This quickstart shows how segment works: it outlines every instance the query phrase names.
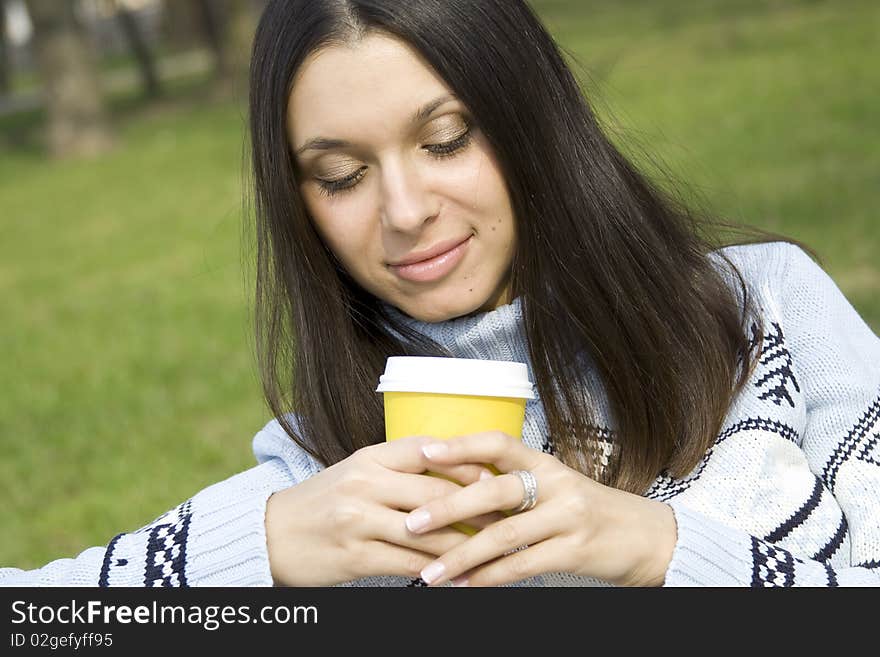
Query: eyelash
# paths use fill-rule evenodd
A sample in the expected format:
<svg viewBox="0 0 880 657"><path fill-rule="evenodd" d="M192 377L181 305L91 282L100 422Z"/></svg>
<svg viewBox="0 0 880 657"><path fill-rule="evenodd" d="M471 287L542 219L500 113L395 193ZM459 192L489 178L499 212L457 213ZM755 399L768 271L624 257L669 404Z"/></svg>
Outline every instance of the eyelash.
<svg viewBox="0 0 880 657"><path fill-rule="evenodd" d="M451 141L440 144L436 144L425 146L436 158L441 159L453 157L457 155L468 146L471 140L471 131L469 127L462 135ZM352 190L360 180L366 167L361 167L358 171L351 175L336 181L329 181L318 179L320 193L328 197Z"/></svg>

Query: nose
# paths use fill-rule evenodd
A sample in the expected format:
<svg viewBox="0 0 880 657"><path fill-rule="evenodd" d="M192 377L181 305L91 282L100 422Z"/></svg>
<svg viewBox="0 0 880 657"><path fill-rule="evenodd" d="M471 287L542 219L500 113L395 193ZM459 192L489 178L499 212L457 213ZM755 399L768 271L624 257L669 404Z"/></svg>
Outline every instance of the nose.
<svg viewBox="0 0 880 657"><path fill-rule="evenodd" d="M394 162L387 163L383 166L380 215L383 227L397 232L406 233L418 232L423 225L436 216L439 210L436 198L427 187L415 163L402 158Z"/></svg>

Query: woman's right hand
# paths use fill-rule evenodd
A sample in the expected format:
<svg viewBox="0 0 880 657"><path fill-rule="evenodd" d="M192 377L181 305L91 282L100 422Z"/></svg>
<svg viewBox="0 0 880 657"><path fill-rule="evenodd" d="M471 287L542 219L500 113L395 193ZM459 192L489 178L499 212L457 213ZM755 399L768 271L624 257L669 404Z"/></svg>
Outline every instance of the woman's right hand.
<svg viewBox="0 0 880 657"><path fill-rule="evenodd" d="M467 539L467 535L448 526L423 534L412 533L406 528L405 520L408 512L462 488L454 482L425 474L428 469L467 485L493 473L477 463L445 467L429 462L421 450L422 445L433 441L427 437L410 437L366 447L299 484L273 494L268 500L265 520L270 567L275 584L286 586L325 586L374 575L396 575L415 578L427 564ZM482 527L495 520L494 515L472 519L469 524Z"/></svg>

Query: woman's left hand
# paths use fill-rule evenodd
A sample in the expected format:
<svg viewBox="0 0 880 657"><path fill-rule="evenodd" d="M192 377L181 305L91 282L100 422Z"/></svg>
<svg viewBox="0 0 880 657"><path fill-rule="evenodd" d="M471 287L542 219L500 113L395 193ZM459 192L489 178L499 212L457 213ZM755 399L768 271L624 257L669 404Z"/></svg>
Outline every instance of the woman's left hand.
<svg viewBox="0 0 880 657"><path fill-rule="evenodd" d="M521 441L501 432L488 432L438 440L422 447L429 461L446 465L472 463L493 464L502 474L476 482L410 512L405 522L410 531L421 533L485 514L519 507L525 493L520 477L509 473L515 470L529 470L537 482L537 503L532 509L514 514L489 525L427 566L420 575L430 586L453 580L454 585L495 586L550 572L568 572L625 586L661 586L678 536L672 510L668 505L597 483L548 454L531 449Z"/></svg>

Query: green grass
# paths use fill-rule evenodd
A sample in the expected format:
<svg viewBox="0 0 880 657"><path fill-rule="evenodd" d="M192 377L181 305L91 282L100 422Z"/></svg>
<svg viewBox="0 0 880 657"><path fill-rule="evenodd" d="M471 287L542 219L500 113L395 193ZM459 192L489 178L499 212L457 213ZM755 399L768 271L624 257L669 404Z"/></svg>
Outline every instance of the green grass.
<svg viewBox="0 0 880 657"><path fill-rule="evenodd" d="M253 464L248 441L266 419L251 360L248 313L240 250L241 217L240 178L242 114L234 105L185 104L139 112L126 107L119 128L119 149L95 161L47 163L35 151L7 151L0 160L0 199L4 233L0 245L0 293L6 306L0 336L0 438L5 456L0 464L3 498L0 563L33 566L54 557L75 554L88 544L106 542L114 533L146 522L202 487Z"/></svg>
<svg viewBox="0 0 880 657"><path fill-rule="evenodd" d="M880 4L869 0L720 0L643 2L538 0L532 3L581 73L586 92L619 145L639 159L646 151L670 168L675 179L684 180L716 214L795 237L815 247L829 273L872 327L880 330L880 270L875 262L880 242L880 147L880 103L875 62L880 61Z"/></svg>
<svg viewBox="0 0 880 657"><path fill-rule="evenodd" d="M252 362L247 290L242 272L240 191L243 114L238 105L198 101L203 89L189 85L168 95L178 100L145 108L134 96L117 98L113 108L121 144L115 152L94 161L50 163L42 159L36 134L40 113L0 119L0 294L4 301L4 320L0 326L0 484L5 503L0 511L0 565L32 567L107 541L119 531L135 529L205 486L252 465L249 438L267 420ZM875 71L880 5L868 0L781 2L536 1L534 5L562 46L586 67L585 89L619 144L640 159L640 148L655 155L719 214L796 237L816 247L829 272L876 332L880 330L880 237L875 210L880 179L880 129Z"/></svg>

